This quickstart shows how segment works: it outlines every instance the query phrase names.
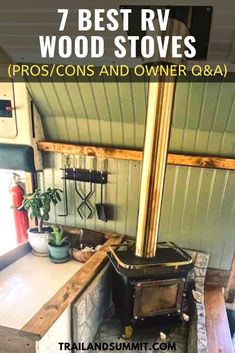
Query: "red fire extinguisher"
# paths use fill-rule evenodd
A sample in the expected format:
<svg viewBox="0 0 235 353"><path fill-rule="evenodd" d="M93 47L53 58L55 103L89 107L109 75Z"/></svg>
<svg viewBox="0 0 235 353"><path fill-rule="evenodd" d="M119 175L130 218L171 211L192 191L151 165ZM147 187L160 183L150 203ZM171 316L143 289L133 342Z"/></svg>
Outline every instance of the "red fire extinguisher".
<svg viewBox="0 0 235 353"><path fill-rule="evenodd" d="M16 231L17 244L21 243L27 240L27 230L29 227L27 212L23 209L19 210L18 209L22 204L24 193L24 188L21 182L20 181L20 177L18 174L14 173L12 183L10 187L10 191L12 200L12 206L14 214L15 227Z"/></svg>

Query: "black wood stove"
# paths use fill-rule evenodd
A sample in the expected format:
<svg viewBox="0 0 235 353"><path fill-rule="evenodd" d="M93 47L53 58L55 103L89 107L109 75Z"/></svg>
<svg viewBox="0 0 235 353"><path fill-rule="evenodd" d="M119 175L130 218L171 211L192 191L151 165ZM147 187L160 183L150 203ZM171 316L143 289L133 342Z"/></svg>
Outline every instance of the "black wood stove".
<svg viewBox="0 0 235 353"><path fill-rule="evenodd" d="M193 267L191 258L185 251L178 247L173 243L167 243L158 243L158 250L156 256L152 258L141 258L136 256L128 244L123 244L118 247L111 248L108 254L110 260L113 266L113 300L117 314L123 325L123 338L129 338L132 336L133 326L140 323L148 324L153 322L158 324L176 321L182 319L182 308L185 291L185 286L188 273Z"/></svg>

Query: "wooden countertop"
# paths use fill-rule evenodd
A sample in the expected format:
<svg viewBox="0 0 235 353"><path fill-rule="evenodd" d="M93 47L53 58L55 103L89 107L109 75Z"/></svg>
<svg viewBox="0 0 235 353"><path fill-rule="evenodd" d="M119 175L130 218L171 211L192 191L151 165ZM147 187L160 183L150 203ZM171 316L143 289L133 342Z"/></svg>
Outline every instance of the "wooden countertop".
<svg viewBox="0 0 235 353"><path fill-rule="evenodd" d="M38 257L29 253L17 261L0 272L0 325L16 329L21 329L39 310L83 265L83 264L73 260L63 264L53 264L48 257Z"/></svg>
<svg viewBox="0 0 235 353"><path fill-rule="evenodd" d="M0 341L8 336L13 340L30 342L29 348L33 341L38 341L44 336L64 311L67 308L80 296L103 267L107 260L107 251L110 245L117 245L122 242L123 236L111 233L105 233L107 240L100 250L95 253L84 265L72 259L64 264L52 264L48 258L37 257L29 253L0 272Z"/></svg>

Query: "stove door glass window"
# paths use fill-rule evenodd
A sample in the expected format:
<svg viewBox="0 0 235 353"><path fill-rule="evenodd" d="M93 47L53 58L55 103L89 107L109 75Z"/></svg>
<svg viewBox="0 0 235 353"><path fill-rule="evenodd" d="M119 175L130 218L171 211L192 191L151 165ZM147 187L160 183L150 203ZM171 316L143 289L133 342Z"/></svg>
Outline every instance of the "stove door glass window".
<svg viewBox="0 0 235 353"><path fill-rule="evenodd" d="M184 278L175 279L161 280L151 281L139 282L135 284L134 319L145 317L153 316L178 312L181 310L182 298L185 280Z"/></svg>

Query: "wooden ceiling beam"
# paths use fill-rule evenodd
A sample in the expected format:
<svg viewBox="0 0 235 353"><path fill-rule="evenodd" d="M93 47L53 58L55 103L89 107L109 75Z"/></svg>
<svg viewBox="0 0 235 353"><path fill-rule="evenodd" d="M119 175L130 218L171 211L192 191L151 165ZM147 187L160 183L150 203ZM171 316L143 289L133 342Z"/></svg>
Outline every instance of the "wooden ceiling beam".
<svg viewBox="0 0 235 353"><path fill-rule="evenodd" d="M143 154L142 150L124 149L109 147L86 146L80 145L52 142L43 141L38 143L38 150L45 152L60 153L70 155L77 155L90 156L100 158L104 158L139 161L142 161ZM171 165L175 165L192 167L209 168L229 170L235 170L235 159L231 158L227 158L212 156L191 155L181 154L168 153L167 163Z"/></svg>

